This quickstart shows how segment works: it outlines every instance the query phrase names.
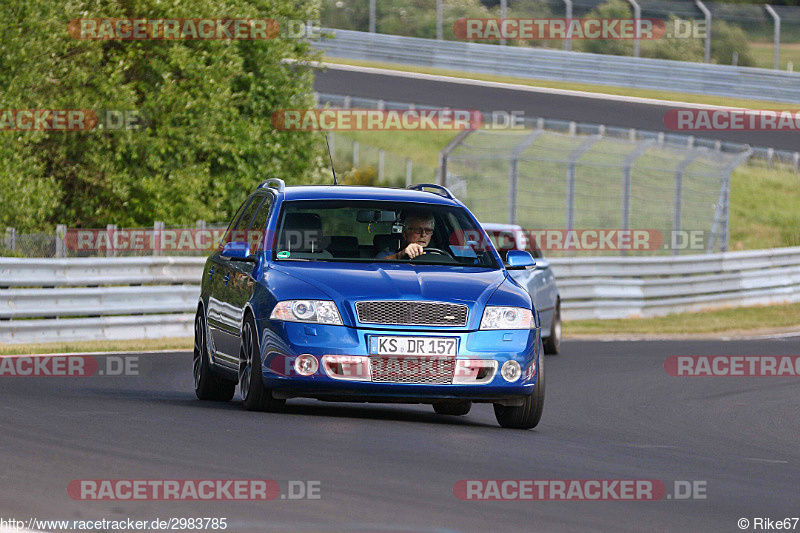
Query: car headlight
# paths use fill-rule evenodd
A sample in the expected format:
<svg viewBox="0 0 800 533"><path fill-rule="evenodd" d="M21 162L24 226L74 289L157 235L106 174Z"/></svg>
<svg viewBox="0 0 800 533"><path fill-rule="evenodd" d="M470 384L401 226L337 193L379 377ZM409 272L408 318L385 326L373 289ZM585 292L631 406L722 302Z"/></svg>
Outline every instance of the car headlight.
<svg viewBox="0 0 800 533"><path fill-rule="evenodd" d="M342 321L336 305L333 301L310 300L285 300L277 303L270 316L271 320L278 320L298 322L342 325Z"/></svg>
<svg viewBox="0 0 800 533"><path fill-rule="evenodd" d="M480 326L480 330L511 329L535 329L535 324L531 310L526 308L498 306L487 306L484 311Z"/></svg>

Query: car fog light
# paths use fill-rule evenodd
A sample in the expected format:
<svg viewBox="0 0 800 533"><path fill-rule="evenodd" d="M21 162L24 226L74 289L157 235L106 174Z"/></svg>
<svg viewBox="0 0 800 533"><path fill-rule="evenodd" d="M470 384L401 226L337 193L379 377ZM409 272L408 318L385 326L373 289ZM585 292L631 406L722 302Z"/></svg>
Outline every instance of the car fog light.
<svg viewBox="0 0 800 533"><path fill-rule="evenodd" d="M504 379L509 382L513 382L518 380L522 371L518 362L513 360L509 360L504 363L501 370L501 374Z"/></svg>
<svg viewBox="0 0 800 533"><path fill-rule="evenodd" d="M294 364L294 369L299 375L306 376L312 376L319 368L317 359L313 356L308 354L304 354L297 357Z"/></svg>

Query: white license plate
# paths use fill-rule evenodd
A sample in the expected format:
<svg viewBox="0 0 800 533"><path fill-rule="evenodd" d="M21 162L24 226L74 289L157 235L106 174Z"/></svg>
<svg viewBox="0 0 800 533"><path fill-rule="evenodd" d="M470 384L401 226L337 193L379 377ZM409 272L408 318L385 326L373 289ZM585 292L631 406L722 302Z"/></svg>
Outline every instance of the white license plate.
<svg viewBox="0 0 800 533"><path fill-rule="evenodd" d="M458 346L456 338L436 337L392 336L372 336L370 339L370 355L424 355L429 356L452 357L457 356L457 350Z"/></svg>

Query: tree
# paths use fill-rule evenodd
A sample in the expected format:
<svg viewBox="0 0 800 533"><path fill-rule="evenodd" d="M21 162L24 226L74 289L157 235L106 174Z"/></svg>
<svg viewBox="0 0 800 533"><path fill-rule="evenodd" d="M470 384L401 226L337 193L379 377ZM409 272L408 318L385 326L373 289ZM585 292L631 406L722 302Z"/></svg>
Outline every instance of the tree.
<svg viewBox="0 0 800 533"><path fill-rule="evenodd" d="M299 184L321 179L325 141L319 133L276 131L269 122L274 109L312 107L313 73L307 68L287 63L282 59L309 60L317 57L307 41L279 36L271 40L85 40L72 38L66 30L70 19L101 18L260 18L312 20L319 18L316 4L290 1L202 0L85 0L39 0L35 2L3 2L0 11L5 27L0 33L0 85L3 89L0 109L84 109L97 111L101 124L108 115L103 110L132 111L143 116L144 128L117 132L105 127L87 131L0 131L0 227L11 224L24 231L49 227L61 222L80 227L101 227L110 222L128 226L150 226L155 219L172 224L193 223L196 219L227 220L249 192L265 178L280 177Z"/></svg>

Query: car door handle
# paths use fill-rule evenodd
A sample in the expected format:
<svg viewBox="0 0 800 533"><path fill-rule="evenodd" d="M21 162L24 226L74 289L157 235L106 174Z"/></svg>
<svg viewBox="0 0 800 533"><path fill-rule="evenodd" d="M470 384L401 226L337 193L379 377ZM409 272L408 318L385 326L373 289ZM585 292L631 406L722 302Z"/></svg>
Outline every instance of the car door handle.
<svg viewBox="0 0 800 533"><path fill-rule="evenodd" d="M224 283L226 287L227 285L227 284L230 279L230 273L227 273L224 278Z"/></svg>

